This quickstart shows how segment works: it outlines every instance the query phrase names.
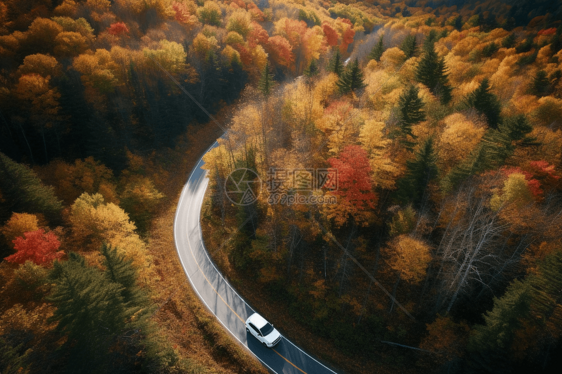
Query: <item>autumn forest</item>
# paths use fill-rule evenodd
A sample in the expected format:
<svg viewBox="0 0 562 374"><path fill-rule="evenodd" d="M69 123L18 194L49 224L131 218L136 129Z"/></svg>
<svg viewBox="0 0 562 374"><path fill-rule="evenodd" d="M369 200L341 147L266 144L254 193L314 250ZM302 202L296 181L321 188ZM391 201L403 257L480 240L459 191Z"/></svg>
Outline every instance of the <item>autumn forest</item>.
<svg viewBox="0 0 562 374"><path fill-rule="evenodd" d="M210 180L200 217L204 241L216 265L246 300L272 318L282 333L341 373L551 373L562 364L562 7L557 1L495 0L365 0L0 0L0 373L267 373L266 369L227 333L192 291L176 255L172 225L180 191L201 155ZM252 170L264 184L253 202L239 205L228 196L229 176L236 169ZM337 172L337 184L322 184L315 173L310 182L319 187L302 193L300 184L285 175L295 170L331 170ZM299 194L334 203L291 203L271 200L272 177L277 179L276 191L293 198ZM205 153L217 138L220 145Z"/></svg>

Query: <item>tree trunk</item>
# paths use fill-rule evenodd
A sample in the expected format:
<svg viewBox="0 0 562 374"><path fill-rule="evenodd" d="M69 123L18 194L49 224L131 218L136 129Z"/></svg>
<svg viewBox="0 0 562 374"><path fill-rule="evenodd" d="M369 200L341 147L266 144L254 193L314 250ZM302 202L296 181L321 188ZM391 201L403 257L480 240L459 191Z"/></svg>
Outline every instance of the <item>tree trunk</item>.
<svg viewBox="0 0 562 374"><path fill-rule="evenodd" d="M265 98L262 105L262 114L261 112L262 118L262 136L263 146L265 161L266 166L269 166L268 158L268 154L266 128L266 122L265 115L267 107L268 102L268 98Z"/></svg>

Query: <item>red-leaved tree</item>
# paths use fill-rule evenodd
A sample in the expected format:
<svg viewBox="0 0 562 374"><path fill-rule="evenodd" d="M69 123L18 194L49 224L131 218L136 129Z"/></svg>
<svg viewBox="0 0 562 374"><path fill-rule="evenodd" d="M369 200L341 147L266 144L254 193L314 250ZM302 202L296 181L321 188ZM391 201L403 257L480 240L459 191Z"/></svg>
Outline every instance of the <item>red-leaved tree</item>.
<svg viewBox="0 0 562 374"><path fill-rule="evenodd" d="M45 233L43 229L24 233L25 238L21 237L17 237L13 242L16 253L5 258L6 261L14 263L22 264L29 260L38 265L46 264L51 262L55 259L61 258L65 252L61 251L57 251L61 244L56 235L52 232Z"/></svg>
<svg viewBox="0 0 562 374"><path fill-rule="evenodd" d="M335 219L336 226L340 226L347 220L349 216L355 217L356 222L362 224L366 222L370 214L369 210L374 209L377 200L377 196L372 190L371 175L371 169L367 153L363 148L357 145L347 145L340 153L338 158L330 158L328 161L332 168L337 169L338 186L336 191L330 193L339 197L337 205L329 216Z"/></svg>
<svg viewBox="0 0 562 374"><path fill-rule="evenodd" d="M540 181L542 186L548 189L555 188L560 182L560 177L555 170L555 166L550 164L547 161L541 160L539 161L534 161L530 162L529 167L534 177Z"/></svg>
<svg viewBox="0 0 562 374"><path fill-rule="evenodd" d="M528 185L528 187L534 197L541 198L544 193L543 189L546 187L548 189L555 187L559 182L560 177L557 174L554 166L543 160L535 161L530 162L528 167L524 170L519 167L505 167L501 170L506 177L513 173L520 173L524 175Z"/></svg>
<svg viewBox="0 0 562 374"><path fill-rule="evenodd" d="M555 28L550 28L542 30L541 30L536 34L539 35L551 35L555 34L557 29Z"/></svg>
<svg viewBox="0 0 562 374"><path fill-rule="evenodd" d="M111 24L107 31L109 34L117 36L124 34L129 33L129 30L125 23L121 22L118 22Z"/></svg>

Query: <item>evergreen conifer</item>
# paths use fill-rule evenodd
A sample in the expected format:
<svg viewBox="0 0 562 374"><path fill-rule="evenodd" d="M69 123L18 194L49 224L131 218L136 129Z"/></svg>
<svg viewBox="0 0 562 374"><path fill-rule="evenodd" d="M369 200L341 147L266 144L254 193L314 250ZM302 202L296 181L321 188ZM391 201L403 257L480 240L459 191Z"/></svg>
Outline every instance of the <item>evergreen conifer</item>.
<svg viewBox="0 0 562 374"><path fill-rule="evenodd" d="M383 42L383 39L384 35L381 35L378 42L375 45L369 55L369 59L373 59L379 62L385 50Z"/></svg>
<svg viewBox="0 0 562 374"><path fill-rule="evenodd" d="M263 70L262 71L261 77L258 83L258 87L259 89L265 97L268 97L271 93L273 86L274 82L274 78L270 71L269 62L267 61L265 66Z"/></svg>
<svg viewBox="0 0 562 374"><path fill-rule="evenodd" d="M345 94L365 87L366 86L364 82L363 74L359 66L358 60L356 58L346 69L344 73L340 77L339 81L337 83L340 93Z"/></svg>
<svg viewBox="0 0 562 374"><path fill-rule="evenodd" d="M335 48L335 51L329 62L328 67L328 71L336 74L339 76L343 75L344 70L344 66L341 60L341 56L340 52L338 48Z"/></svg>
<svg viewBox="0 0 562 374"><path fill-rule="evenodd" d="M479 87L468 96L467 101L467 105L474 108L486 117L488 124L490 128L497 129L501 121L501 105L497 97L490 91L489 80L484 78Z"/></svg>
<svg viewBox="0 0 562 374"><path fill-rule="evenodd" d="M410 138L414 139L418 138L412 133L412 126L426 119L425 113L422 109L424 104L419 97L419 89L411 84L402 94L399 99L399 104L398 108L399 114L397 129L391 132L390 138L396 139L408 149L411 151L415 143L408 139Z"/></svg>

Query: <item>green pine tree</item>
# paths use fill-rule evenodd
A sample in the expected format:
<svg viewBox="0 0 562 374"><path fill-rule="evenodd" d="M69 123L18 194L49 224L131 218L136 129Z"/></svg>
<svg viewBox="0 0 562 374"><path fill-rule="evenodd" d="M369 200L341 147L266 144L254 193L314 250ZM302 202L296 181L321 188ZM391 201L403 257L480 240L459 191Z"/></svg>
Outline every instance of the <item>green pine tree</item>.
<svg viewBox="0 0 562 374"><path fill-rule="evenodd" d="M63 262L55 261L54 266L49 275L50 280L55 284L52 295L48 298L57 308L51 320L58 321L57 331L67 337L63 348L65 364L64 371L69 373L154 372L161 372L164 367L171 367L178 364L178 357L165 341L156 333L154 325L149 318L153 309L149 304L148 296L136 286L136 272L129 261L118 255L116 250L104 245L101 250L104 257L104 272L93 266L88 266L84 257L70 251L68 261ZM138 352L144 352L139 357Z"/></svg>
<svg viewBox="0 0 562 374"><path fill-rule="evenodd" d="M412 126L426 119L425 113L422 109L424 104L419 97L419 89L411 84L409 87L404 90L399 99L398 109L399 113L399 118L396 130L392 131L389 138L396 139L409 150L411 151L415 143L408 139L414 139L418 138L412 133Z"/></svg>
<svg viewBox="0 0 562 374"><path fill-rule="evenodd" d="M530 311L530 288L528 283L515 280L507 289L504 295L499 298L494 298L494 307L484 315L484 325L476 325L474 329L474 333L471 338L469 344L470 349L480 350L483 349L494 350L509 349L513 340L515 331L520 325L520 320Z"/></svg>
<svg viewBox="0 0 562 374"><path fill-rule="evenodd" d="M358 59L356 59L348 65L345 71L340 77L339 81L337 83L340 93L345 94L353 91L357 89L361 89L365 87L364 79L363 74L359 66Z"/></svg>
<svg viewBox="0 0 562 374"><path fill-rule="evenodd" d="M67 336L66 346L68 354L67 370L71 372L107 372L109 363L110 348L114 341L115 337L123 333L127 326L126 322L132 315L127 313L127 309L121 295L124 286L109 281L99 269L86 265L84 258L76 253L70 252L68 261L64 262L55 261L53 269L50 276L55 285L52 295L48 298L57 308L51 320L58 322L57 331Z"/></svg>
<svg viewBox="0 0 562 374"><path fill-rule="evenodd" d="M529 88L530 93L536 96L540 97L548 95L550 92L550 82L547 73L543 70L539 70L535 75L531 84Z"/></svg>
<svg viewBox="0 0 562 374"><path fill-rule="evenodd" d="M454 21L454 26L456 30L460 31L462 29L463 25L462 21L462 17L460 15L456 17Z"/></svg>
<svg viewBox="0 0 562 374"><path fill-rule="evenodd" d="M516 47L516 53L525 53L531 51L532 48L534 47L533 36L530 36L522 43L517 46Z"/></svg>
<svg viewBox="0 0 562 374"><path fill-rule="evenodd" d="M31 350L26 350L23 348L24 344L22 343L16 346L14 346L7 341L3 336L0 336L0 373L7 374L13 374L24 373L29 372L26 370L27 364L27 360L30 356Z"/></svg>
<svg viewBox="0 0 562 374"><path fill-rule="evenodd" d="M105 268L104 275L110 282L118 284L123 287L121 295L127 308L127 312L133 314L148 306L149 302L148 298L144 291L139 288L137 284L137 272L132 264L132 260L124 258L124 255L118 253L117 248L111 248L108 244L103 244L100 252L104 257L103 264Z"/></svg>
<svg viewBox="0 0 562 374"><path fill-rule="evenodd" d="M370 53L368 57L369 59L373 59L379 62L385 50L383 42L384 34L381 34L379 40L375 45Z"/></svg>
<svg viewBox="0 0 562 374"><path fill-rule="evenodd" d="M438 65L437 74L437 78L438 83L434 89L436 97L439 97L441 104L446 105L451 101L452 97L451 93L452 89L450 86L448 79L447 68L445 64L444 58L440 58Z"/></svg>
<svg viewBox="0 0 562 374"><path fill-rule="evenodd" d="M266 61L266 65L262 71L260 79L258 83L258 87L259 89L265 97L268 97L271 93L274 83L274 78L273 74L271 74L270 70L269 63L270 62Z"/></svg>
<svg viewBox="0 0 562 374"><path fill-rule="evenodd" d="M416 208L423 208L428 198L427 193L427 187L429 183L437 177L438 172L436 164L437 158L433 146L433 138L429 137L424 143L416 154L415 159L407 162L405 176L397 181L398 188L397 193L398 199L403 203L411 202Z"/></svg>
<svg viewBox="0 0 562 374"><path fill-rule="evenodd" d="M59 223L61 218L60 213L62 209L62 203L55 195L53 187L44 185L33 170L23 164L19 164L0 152L0 194L3 198L0 201L0 222L7 219L12 212L18 212L41 213L52 223ZM7 215L8 217L1 217Z"/></svg>
<svg viewBox="0 0 562 374"><path fill-rule="evenodd" d="M546 362L558 353L552 348L559 336L562 324L562 315L559 311L562 298L562 252L558 249L547 255L544 259L537 262L536 270L531 273L522 281L516 280L510 284L502 297L494 299L493 309L484 315L485 324L475 326L468 345L468 372L489 373L497 373L510 372L510 365L515 361L510 349L517 338L517 333L524 324L536 328L535 336L543 338L530 342L531 347L528 351L531 357L538 352L542 355L541 364Z"/></svg>
<svg viewBox="0 0 562 374"><path fill-rule="evenodd" d="M482 57L488 58L492 56L493 54L499 50L499 46L494 42L492 42L483 47L482 51L481 53Z"/></svg>
<svg viewBox="0 0 562 374"><path fill-rule="evenodd" d="M312 59L309 65L308 66L304 71L304 75L310 78L317 76L319 73L319 69L317 61L318 60Z"/></svg>
<svg viewBox="0 0 562 374"><path fill-rule="evenodd" d="M494 307L484 315L485 324L475 326L468 343L468 373L507 373L511 372L510 364L514 361L510 352L511 346L515 338L515 333L521 326L521 321L528 316L530 310L531 292L528 282L523 282L515 280L508 288L505 294L500 298L494 298Z"/></svg>
<svg viewBox="0 0 562 374"><path fill-rule="evenodd" d="M562 330L562 313L560 313L560 306L562 298L562 252L559 248L548 255L542 260L538 262L538 270L526 279L530 286L531 294L531 313L535 317L533 321L537 327L550 336L550 341L555 341ZM552 326L558 327L553 329Z"/></svg>
<svg viewBox="0 0 562 374"><path fill-rule="evenodd" d="M524 115L517 115L517 116L506 118L501 125L499 129L501 133L505 134L508 138L503 142L506 142L506 148L508 145L521 146L535 146L539 145L536 138L528 135L533 131L533 127Z"/></svg>
<svg viewBox="0 0 562 374"><path fill-rule="evenodd" d="M490 128L497 129L501 121L501 105L497 97L490 91L489 80L484 78L479 87L469 95L466 102L469 107L474 107L475 109L486 117L488 124Z"/></svg>
<svg viewBox="0 0 562 374"><path fill-rule="evenodd" d="M341 56L340 52L338 48L335 48L335 51L330 60L328 66L328 71L336 74L339 76L343 75L344 70L344 66L341 60Z"/></svg>
<svg viewBox="0 0 562 374"><path fill-rule="evenodd" d="M428 50L432 50L434 47L434 43L439 39L439 35L435 29L431 29L430 32L426 38L424 39L423 48L424 51Z"/></svg>
<svg viewBox="0 0 562 374"><path fill-rule="evenodd" d="M425 48L425 51L416 69L416 80L428 87L433 94L439 97L442 104L446 104L450 102L451 98L451 88L448 81L448 76L446 72L446 68L444 58L439 58L435 51L433 43L432 43Z"/></svg>
<svg viewBox="0 0 562 374"><path fill-rule="evenodd" d="M314 79L319 73L319 67L317 62L314 58L303 72L303 73L306 78L306 82L309 86L310 85L312 84Z"/></svg>
<svg viewBox="0 0 562 374"><path fill-rule="evenodd" d="M502 47L507 48L511 48L515 47L516 43L516 38L515 34L512 33L502 39Z"/></svg>
<svg viewBox="0 0 562 374"><path fill-rule="evenodd" d="M400 48L405 54L407 59L412 58L410 57L416 56L415 55L417 51L417 42L415 37L416 36L408 34L402 43L400 47Z"/></svg>
<svg viewBox="0 0 562 374"><path fill-rule="evenodd" d="M515 148L512 143L507 134L497 130L490 129L485 134L479 146L464 160L460 164L456 166L443 178L441 186L444 191L448 191L457 187L463 181L469 177L483 172L489 170L502 166L507 158L512 154Z"/></svg>

